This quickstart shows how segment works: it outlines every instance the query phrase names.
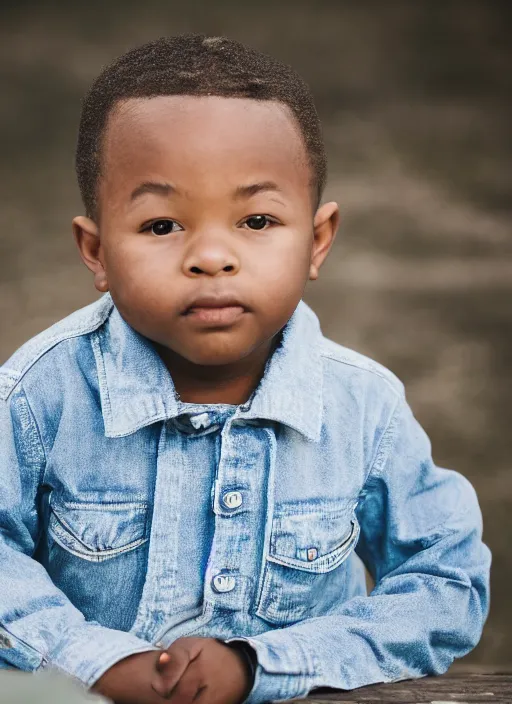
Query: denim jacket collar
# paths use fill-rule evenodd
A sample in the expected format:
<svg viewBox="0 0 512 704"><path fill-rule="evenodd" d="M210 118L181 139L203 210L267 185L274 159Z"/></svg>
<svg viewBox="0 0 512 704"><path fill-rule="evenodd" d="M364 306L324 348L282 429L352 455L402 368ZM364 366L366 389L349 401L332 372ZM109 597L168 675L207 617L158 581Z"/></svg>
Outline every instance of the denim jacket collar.
<svg viewBox="0 0 512 704"><path fill-rule="evenodd" d="M99 329L93 344L97 364L102 411L106 437L126 436L151 423L174 418L183 411L170 374L151 343L128 325L122 318L116 308L112 306L112 311L106 324ZM322 372L320 348L322 337L318 318L302 300L283 330L282 342L267 363L264 375L249 401L238 408L236 415L246 419L268 419L282 423L300 432L309 440L319 441L322 421Z"/></svg>

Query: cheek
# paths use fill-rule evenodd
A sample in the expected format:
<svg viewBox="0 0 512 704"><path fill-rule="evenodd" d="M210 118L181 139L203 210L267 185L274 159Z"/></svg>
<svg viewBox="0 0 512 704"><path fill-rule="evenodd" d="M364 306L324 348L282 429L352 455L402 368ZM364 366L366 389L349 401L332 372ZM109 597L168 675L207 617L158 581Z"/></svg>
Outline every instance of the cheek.
<svg viewBox="0 0 512 704"><path fill-rule="evenodd" d="M302 279L308 275L311 256L311 244L304 234L295 232L289 233L283 233L283 237L275 237L269 247L265 248L264 252L252 262L250 252L248 256L248 266L252 269L256 260L260 275L264 277L266 281L274 283L284 289L295 285L301 287Z"/></svg>
<svg viewBox="0 0 512 704"><path fill-rule="evenodd" d="M155 239L128 236L124 239L113 240L105 251L105 261L109 283L124 287L139 286L146 281L158 289L160 284L168 286L173 277L180 268L179 263L179 256L173 247Z"/></svg>

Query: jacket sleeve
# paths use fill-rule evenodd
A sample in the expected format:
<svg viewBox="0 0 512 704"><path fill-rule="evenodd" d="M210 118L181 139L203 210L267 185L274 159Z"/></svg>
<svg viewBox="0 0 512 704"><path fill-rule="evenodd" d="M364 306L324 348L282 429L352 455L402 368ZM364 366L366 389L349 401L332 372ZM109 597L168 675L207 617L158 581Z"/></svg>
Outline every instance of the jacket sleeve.
<svg viewBox="0 0 512 704"><path fill-rule="evenodd" d="M317 617L246 639L257 653L258 661L255 684L248 701L252 704L272 700L305 696L311 689L323 686L347 690L370 684L395 681L446 672L453 660L469 652L478 642L488 611L490 552L482 542L481 514L475 493L469 482L456 472L436 467L431 458L429 441L403 398L398 403L378 448L356 511L361 530L357 551L376 582L372 594L347 600L336 615Z"/></svg>
<svg viewBox="0 0 512 704"><path fill-rule="evenodd" d="M53 583L43 566L32 558L41 531L36 502L46 463L46 458L39 430L25 393L18 387L8 401L0 400L0 470L1 474L0 507L0 669L11 668L33 671L43 668L56 668L90 686L112 665L129 655L154 649L151 644L128 633L106 628L95 622L87 622L82 614Z"/></svg>

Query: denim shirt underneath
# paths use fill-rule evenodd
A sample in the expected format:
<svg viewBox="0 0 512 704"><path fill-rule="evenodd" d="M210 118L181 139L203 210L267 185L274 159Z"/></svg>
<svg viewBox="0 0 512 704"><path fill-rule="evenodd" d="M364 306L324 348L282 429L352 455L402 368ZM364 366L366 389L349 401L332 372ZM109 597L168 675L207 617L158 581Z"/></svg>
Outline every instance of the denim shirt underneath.
<svg viewBox="0 0 512 704"><path fill-rule="evenodd" d="M0 456L2 479L0 506L0 666L30 671L55 667L90 686L115 662L132 654L170 645L177 638L190 635L247 641L256 651L258 662L250 703L299 697L320 686L350 689L369 684L442 673L477 643L488 611L490 552L482 542L481 514L473 488L461 474L434 465L429 440L411 413L400 381L382 366L325 338L313 311L302 300L288 323L255 391L244 405L181 403L170 376L150 342L128 327L107 295L27 342L0 370ZM373 577L374 588L367 594L364 565Z"/></svg>

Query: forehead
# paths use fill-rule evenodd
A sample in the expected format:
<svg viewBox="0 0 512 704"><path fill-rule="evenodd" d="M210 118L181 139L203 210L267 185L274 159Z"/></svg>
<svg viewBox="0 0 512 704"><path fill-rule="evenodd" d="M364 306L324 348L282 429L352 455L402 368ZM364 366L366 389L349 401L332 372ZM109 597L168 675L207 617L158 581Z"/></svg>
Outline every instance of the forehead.
<svg viewBox="0 0 512 704"><path fill-rule="evenodd" d="M215 177L216 182L239 182L245 178L271 179L291 188L309 187L311 178L305 146L298 126L290 110L284 105L275 101L259 101L241 98L226 98L214 96L160 96L155 98L131 99L118 104L113 111L108 122L103 148L104 172L107 181L126 182L127 186L135 181L159 175L192 184L205 185Z"/></svg>

